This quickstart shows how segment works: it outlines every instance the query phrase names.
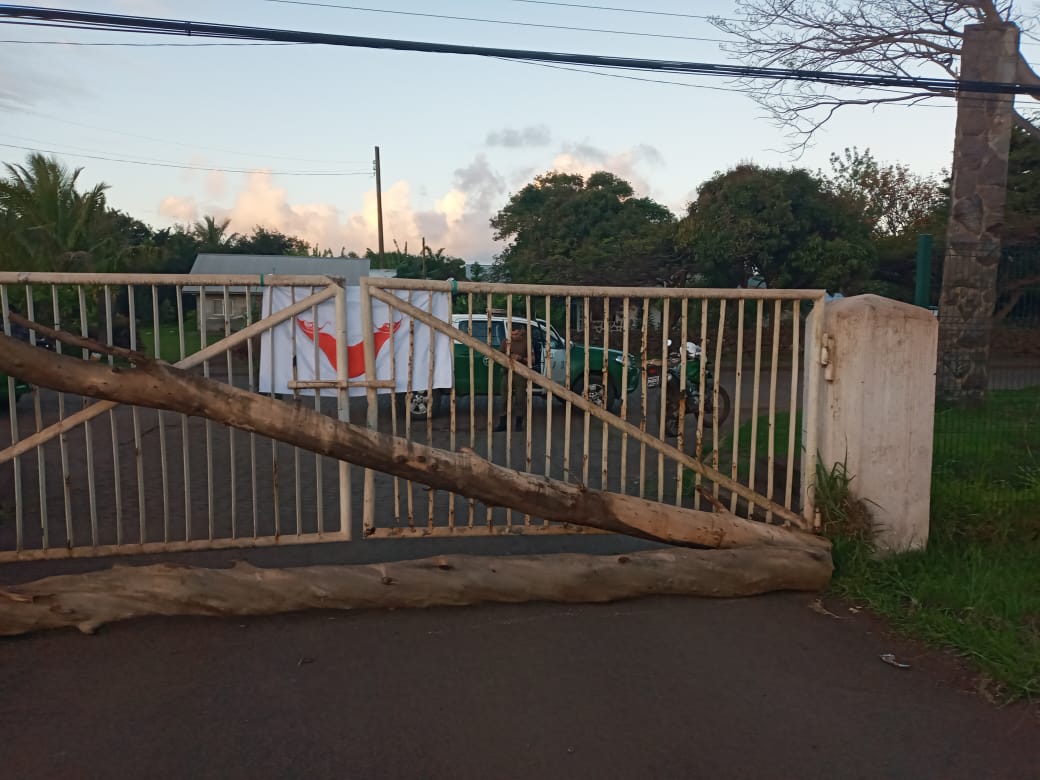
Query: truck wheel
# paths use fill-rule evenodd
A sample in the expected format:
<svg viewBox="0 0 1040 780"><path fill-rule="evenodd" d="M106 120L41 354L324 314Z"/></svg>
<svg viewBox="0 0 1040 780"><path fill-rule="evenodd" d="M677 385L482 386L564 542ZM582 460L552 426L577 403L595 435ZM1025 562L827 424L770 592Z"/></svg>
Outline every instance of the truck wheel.
<svg viewBox="0 0 1040 780"><path fill-rule="evenodd" d="M397 396L402 414L409 412L412 420L424 420L435 417L439 414L443 394L441 390L435 389L431 391L413 391L401 393Z"/></svg>
<svg viewBox="0 0 1040 780"><path fill-rule="evenodd" d="M618 397L618 392L609 378L605 382L601 373L591 373L589 377L588 400L593 404L601 407L609 411L613 410ZM584 377L580 375L572 382L572 391L579 395L584 395Z"/></svg>

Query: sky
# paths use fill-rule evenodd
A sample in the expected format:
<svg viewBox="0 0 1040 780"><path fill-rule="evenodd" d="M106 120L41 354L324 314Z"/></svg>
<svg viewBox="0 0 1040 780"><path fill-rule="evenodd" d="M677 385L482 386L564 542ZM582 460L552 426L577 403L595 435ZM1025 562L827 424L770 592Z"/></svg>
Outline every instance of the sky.
<svg viewBox="0 0 1040 780"><path fill-rule="evenodd" d="M0 35L0 161L20 163L31 148L53 152L69 166L82 167L81 184L108 183L110 204L155 227L189 223L208 215L230 219L233 232L249 232L256 224L290 233L336 253L377 247L374 146L380 146L386 246L417 251L422 242L469 261L488 262L500 251L488 220L532 178L551 169L582 174L608 169L631 182L638 195L654 198L680 216L705 180L742 162L826 170L829 156L847 147L869 148L879 161L904 163L920 174L938 173L951 163L955 110L952 100L923 107L855 108L840 112L799 159L784 151L790 141L749 97L725 79L666 76L686 86L627 80L524 63L451 55L292 45L77 46L70 43L190 43L189 39L4 25ZM516 0L319 0L351 9L271 0L53 0L45 4L81 10L410 40L719 63L734 61L721 47L725 36L704 19L632 12L636 9L685 14L734 14L732 0L573 0L634 10L610 11ZM506 25L418 15L436 14L523 23ZM595 28L602 32L561 30L531 25ZM61 45L21 41L61 41Z"/></svg>

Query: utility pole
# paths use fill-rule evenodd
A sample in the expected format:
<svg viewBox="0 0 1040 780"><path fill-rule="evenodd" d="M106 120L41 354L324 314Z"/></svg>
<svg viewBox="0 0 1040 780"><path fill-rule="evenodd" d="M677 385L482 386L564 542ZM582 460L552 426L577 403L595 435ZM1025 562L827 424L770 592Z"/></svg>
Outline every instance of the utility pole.
<svg viewBox="0 0 1040 780"><path fill-rule="evenodd" d="M963 92L958 95L957 120L946 253L939 306L939 357L937 369L938 396L952 400L983 401L987 389L991 330L997 295L997 280L1001 250L1001 236L1005 206L1009 145L1012 125L1013 97L1009 95ZM1019 30L1014 24L998 26L966 25L961 56L961 78L968 81L1009 82L1015 80L1019 59Z"/></svg>
<svg viewBox="0 0 1040 780"><path fill-rule="evenodd" d="M382 201L381 192L381 177L380 150L378 146L375 146L374 168L376 180L377 212L378 246L379 259L381 266L384 259L384 242Z"/></svg>

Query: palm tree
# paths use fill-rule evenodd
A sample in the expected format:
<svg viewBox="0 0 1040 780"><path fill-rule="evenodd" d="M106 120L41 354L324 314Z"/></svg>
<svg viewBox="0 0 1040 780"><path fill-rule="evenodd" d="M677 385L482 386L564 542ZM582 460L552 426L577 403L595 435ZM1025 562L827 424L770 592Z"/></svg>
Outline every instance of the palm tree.
<svg viewBox="0 0 1040 780"><path fill-rule="evenodd" d="M218 223L214 216L207 215L200 221L196 221L192 227L191 232L199 242L199 250L203 252L214 251L226 248L235 242L240 236L236 233L227 233L231 220L228 218Z"/></svg>
<svg viewBox="0 0 1040 780"><path fill-rule="evenodd" d="M76 185L83 168L70 170L55 159L34 152L29 156L25 165L4 164L9 178L0 178L0 210L5 229L10 240L1 262L14 270L68 270L84 266L92 267L113 241L107 228L106 184L100 183L84 193L77 191Z"/></svg>

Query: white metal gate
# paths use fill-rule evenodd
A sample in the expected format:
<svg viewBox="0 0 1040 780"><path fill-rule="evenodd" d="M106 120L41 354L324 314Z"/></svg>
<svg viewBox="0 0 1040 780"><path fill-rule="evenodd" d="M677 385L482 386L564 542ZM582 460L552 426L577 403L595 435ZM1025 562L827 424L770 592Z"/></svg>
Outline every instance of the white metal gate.
<svg viewBox="0 0 1040 780"><path fill-rule="evenodd" d="M820 344L825 292L812 290L569 287L372 278L362 280L362 306L378 301L451 337L455 343L452 386L412 404L381 406L369 388L367 425L452 451L464 447L500 465L590 487L694 507L711 504L763 520L812 527L814 516L812 478L817 437L816 397L821 363L803 355L805 329L813 329ZM366 471L364 525L365 537L447 536L591 532L583 527L550 523ZM399 300L401 291L450 292L454 302L451 322L444 322ZM504 331L521 322L535 368L512 364L499 349ZM496 398L515 373L525 378L525 394L518 415L509 396ZM675 387L662 379L655 390L647 374L655 369L667 376L670 357L678 377ZM683 423L668 436L668 406ZM720 398L732 399L732 411L720 420ZM522 435L513 431L516 416L525 419ZM504 432L493 431L504 412L507 424ZM372 322L363 327L371 350ZM441 417L423 413L447 405Z"/></svg>
<svg viewBox="0 0 1040 780"><path fill-rule="evenodd" d="M6 389L8 424L0 434L0 560L109 555L350 540L352 515L349 466L272 440L180 414L130 407L39 389L18 403L24 389L13 377L0 377ZM18 334L9 314L16 309L30 320L152 354L184 369L255 391L258 385L258 341L265 333L334 298L338 341L344 350L348 336L361 340L360 334L346 334L342 286L335 280L323 277L0 273L0 299L4 331L38 343L34 331ZM274 284L293 289L292 305L273 313L259 311L263 290ZM321 378L340 388L334 405L314 397L315 408L349 421L345 376ZM296 392L287 402L305 403Z"/></svg>
<svg viewBox="0 0 1040 780"><path fill-rule="evenodd" d="M815 395L820 376L819 362L802 355L807 328L822 342L823 291L611 288L509 285L366 278L361 285L361 333L348 329L346 294L337 281L323 277L115 275L0 273L4 333L13 334L12 310L36 321L156 355L182 368L258 392L258 339L307 312L314 323L322 302L335 300L336 373L293 382L285 402L311 405L323 413L450 450L468 448L494 462L545 477L691 507L713 504L768 522L811 525L813 461L802 456L816 451ZM0 430L0 561L278 545L384 537L584 533L584 527L550 523L368 471L359 483L351 466L285 444L178 414L117 405L40 389L18 402L19 382L5 377L9 423ZM410 331L422 326L452 341L453 379L440 393L379 394L397 381L351 380L346 373L348 344L364 344L366 377L375 377L376 349L373 302L408 317ZM542 357L531 370L511 364L500 350L498 331L518 320L529 322L528 348L541 347ZM499 384L514 373L525 382L519 410L507 408L508 430L492 431L503 410ZM447 320L415 305L414 292L450 294L454 305ZM290 304L275 312L259 310L263 289L276 285L292 290ZM669 407L683 424L669 436ZM415 339L408 337L408 372L413 371ZM673 356L678 391L665 380ZM443 409L441 417L422 414L435 400ZM351 400L349 387L365 386L366 397ZM723 398L733 400L731 412L718 420ZM512 429L517 416L526 420L522 434ZM661 386L647 379L658 365ZM699 356L683 348L687 340L696 345ZM330 388L331 398L313 390Z"/></svg>

